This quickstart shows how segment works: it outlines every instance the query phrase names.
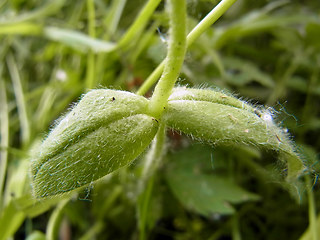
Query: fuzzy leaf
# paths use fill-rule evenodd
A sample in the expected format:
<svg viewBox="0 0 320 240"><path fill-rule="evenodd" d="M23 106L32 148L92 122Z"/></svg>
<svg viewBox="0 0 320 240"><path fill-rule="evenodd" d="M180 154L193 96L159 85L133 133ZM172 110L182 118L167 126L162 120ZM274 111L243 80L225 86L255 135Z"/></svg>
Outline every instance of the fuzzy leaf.
<svg viewBox="0 0 320 240"><path fill-rule="evenodd" d="M253 145L279 151L281 158L284 157L288 165L288 179L292 179L298 176L304 168L302 161L298 156L292 143L289 139L286 132L274 123L272 113L268 109L256 108L228 94L213 90L198 89L176 88L173 92L169 100L164 116L164 121L171 127L190 135L195 138L212 143L237 144L242 144Z"/></svg>
<svg viewBox="0 0 320 240"><path fill-rule="evenodd" d="M93 90L86 94L74 109L63 118L51 132L34 155L31 172L32 172L33 192L36 197L44 197L64 193L91 183L96 180L108 174L129 163L145 150L156 134L158 127L158 121L144 113L147 112L148 99L128 92L112 90Z"/></svg>

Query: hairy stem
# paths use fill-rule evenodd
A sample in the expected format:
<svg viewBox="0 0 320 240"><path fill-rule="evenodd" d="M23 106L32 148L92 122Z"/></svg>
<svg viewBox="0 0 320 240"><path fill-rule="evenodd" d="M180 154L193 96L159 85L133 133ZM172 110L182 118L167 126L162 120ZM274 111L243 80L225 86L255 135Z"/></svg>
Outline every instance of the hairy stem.
<svg viewBox="0 0 320 240"><path fill-rule="evenodd" d="M187 46L189 46L205 31L223 15L237 0L223 0L211 11L210 11L208 15L202 20L200 22L188 35L187 40Z"/></svg>
<svg viewBox="0 0 320 240"><path fill-rule="evenodd" d="M170 38L168 46L168 51L167 56L165 60L165 64L163 73L155 90L150 102L150 114L159 119L167 103L167 101L170 95L178 76L179 76L180 70L183 63L186 50L186 5L185 0L172 0L168 2L168 7L170 19Z"/></svg>
<svg viewBox="0 0 320 240"><path fill-rule="evenodd" d="M187 39L187 48L205 31L224 14L237 0L222 0L201 22L188 34ZM158 66L151 74L143 84L137 92L138 95L144 95L156 82L159 78L161 74L164 70L165 62L167 60L163 60Z"/></svg>

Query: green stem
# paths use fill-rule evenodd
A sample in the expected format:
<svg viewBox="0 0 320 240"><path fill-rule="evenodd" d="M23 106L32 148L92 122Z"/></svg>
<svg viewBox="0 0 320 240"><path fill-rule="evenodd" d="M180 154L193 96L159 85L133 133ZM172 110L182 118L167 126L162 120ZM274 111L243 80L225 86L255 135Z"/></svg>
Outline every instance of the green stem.
<svg viewBox="0 0 320 240"><path fill-rule="evenodd" d="M164 69L165 61L164 59L157 67L149 76L136 93L138 95L142 95L146 94L149 89L154 85L159 78Z"/></svg>
<svg viewBox="0 0 320 240"><path fill-rule="evenodd" d="M95 66L95 55L91 50L88 54L87 64L86 79L86 87L87 89L91 89L94 88L95 84L95 70L94 72Z"/></svg>
<svg viewBox="0 0 320 240"><path fill-rule="evenodd" d="M179 74L183 63L186 50L186 4L185 0L172 0L168 2L168 7L170 19L170 39L168 45L168 51L167 56L165 60L165 64L163 73L156 87L149 106L150 114L159 119L167 103L169 97Z"/></svg>
<svg viewBox="0 0 320 240"><path fill-rule="evenodd" d="M88 32L90 36L90 37L94 38L96 37L95 24L95 12L94 1L92 0L87 0L88 19Z"/></svg>
<svg viewBox="0 0 320 240"><path fill-rule="evenodd" d="M144 191L140 196L142 199L140 208L139 223L139 240L145 240L146 238L147 232L146 234L147 218L149 211L149 205L152 194L152 192L154 184L154 176L152 176L149 180L146 187Z"/></svg>
<svg viewBox="0 0 320 240"><path fill-rule="evenodd" d="M85 240L96 239L96 237L102 230L107 228L108 227L107 223L101 220L97 221L95 222L97 223L92 224L94 225L90 227L83 236L78 239L80 240Z"/></svg>
<svg viewBox="0 0 320 240"><path fill-rule="evenodd" d="M64 207L66 206L70 199L68 197L67 199L61 200L55 209L52 213L50 217L49 221L47 225L46 234L46 239L51 240L57 239L57 233L59 230L59 225L60 225Z"/></svg>
<svg viewBox="0 0 320 240"><path fill-rule="evenodd" d="M315 202L311 180L309 175L307 175L305 176L305 180L307 187L307 192L309 207L309 222L311 235L313 240L317 240L318 239L317 224L316 210L315 206Z"/></svg>
<svg viewBox="0 0 320 240"><path fill-rule="evenodd" d="M188 35L187 40L187 46L189 47L196 39L200 37L201 34L205 31L223 15L237 0L223 0L211 11L210 11L208 15L202 20L200 22Z"/></svg>
<svg viewBox="0 0 320 240"><path fill-rule="evenodd" d="M238 0L222 0L201 22L188 34L187 39L187 48L191 45L192 45L195 40L214 23ZM158 66L147 79L137 92L138 95L144 95L156 82L159 78L164 69L165 61L164 59Z"/></svg>
<svg viewBox="0 0 320 240"><path fill-rule="evenodd" d="M6 175L8 156L8 153L7 148L9 144L9 124L8 107L5 83L1 75L2 70L0 73L0 132L0 147L1 145L0 154L0 212L1 212L3 201L3 194L4 186Z"/></svg>
<svg viewBox="0 0 320 240"><path fill-rule="evenodd" d="M95 56L94 52L90 51L88 54L87 66L86 79L86 87L89 89L94 88L95 84ZM95 24L95 14L94 1L92 0L87 0L88 18L88 30L90 37L94 38L96 37Z"/></svg>
<svg viewBox="0 0 320 240"><path fill-rule="evenodd" d="M232 228L231 226L232 230L232 240L241 240L241 235L239 227L239 222L238 215L236 214L235 213L233 217L232 218L232 223L231 221Z"/></svg>
<svg viewBox="0 0 320 240"><path fill-rule="evenodd" d="M166 128L164 123L161 123L158 131L154 141L153 140L152 146L146 157L146 160L144 166L141 180L140 185L140 190L142 190L139 197L141 199L138 206L139 216L138 221L139 219L139 239L142 240L146 239L146 235L147 235L146 231L147 221L150 208L150 202L154 185L155 177L154 173L158 168L160 162L162 158L165 153L165 148Z"/></svg>
<svg viewBox="0 0 320 240"><path fill-rule="evenodd" d="M146 161L145 162L143 171L142 176L143 181L147 181L148 178L153 175L153 174L158 167L163 155L164 155L166 134L166 128L164 123L161 123L158 131L154 141L150 150L146 157Z"/></svg>
<svg viewBox="0 0 320 240"><path fill-rule="evenodd" d="M125 34L120 40L117 47L121 48L129 44L136 35L140 33L147 23L149 19L159 4L161 0L149 0L148 2L139 14L138 16L127 32Z"/></svg>

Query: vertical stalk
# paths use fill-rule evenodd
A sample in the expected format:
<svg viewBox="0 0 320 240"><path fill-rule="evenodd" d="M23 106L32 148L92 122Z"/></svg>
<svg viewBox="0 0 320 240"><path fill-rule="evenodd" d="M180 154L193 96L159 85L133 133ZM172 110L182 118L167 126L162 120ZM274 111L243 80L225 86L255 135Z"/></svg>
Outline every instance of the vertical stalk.
<svg viewBox="0 0 320 240"><path fill-rule="evenodd" d="M139 240L145 240L147 236L147 232L146 228L147 224L147 217L149 212L150 202L154 185L154 176L152 176L147 183L144 190L140 195L141 201L139 204L138 208L139 216L138 222L139 232Z"/></svg>
<svg viewBox="0 0 320 240"><path fill-rule="evenodd" d="M146 159L142 174L142 178L144 182L145 181L154 173L158 166L160 161L164 154L165 150L166 129L165 124L161 122L159 129L155 138L152 144L152 146L146 157Z"/></svg>
<svg viewBox="0 0 320 240"><path fill-rule="evenodd" d="M55 209L52 213L50 217L49 221L47 225L46 234L46 239L51 240L53 240L57 239L58 236L59 226L60 225L64 207L66 206L70 199L69 198L61 200Z"/></svg>
<svg viewBox="0 0 320 240"><path fill-rule="evenodd" d="M186 5L185 0L169 0L167 6L168 6L170 21L170 39L168 47L168 51L162 76L150 101L149 110L152 115L157 118L160 118L169 97L172 89L180 72L181 67L183 63L186 49ZM162 122L161 124L152 147L147 157L143 171L143 175L141 180L142 186L147 188L140 194L139 215L139 224L140 240L144 240L146 237L146 223L149 210L149 204L153 187L154 181L153 173L157 167L159 161L162 157L164 151L165 133L165 126ZM146 181L148 184L145 186Z"/></svg>
<svg viewBox="0 0 320 240"><path fill-rule="evenodd" d="M87 64L86 81L86 87L89 89L94 88L95 84L95 55L93 51L91 49L88 54ZM87 0L88 21L88 32L90 36L90 37L94 38L96 37L95 24L95 15L94 0Z"/></svg>
<svg viewBox="0 0 320 240"><path fill-rule="evenodd" d="M183 63L186 50L186 4L185 0L172 0L167 3L169 13L170 21L170 37L168 47L168 51L167 56L165 60L164 70L159 82L156 87L153 95L150 102L150 113L157 118L160 118L163 111L167 103L169 97L179 74Z"/></svg>
<svg viewBox="0 0 320 240"><path fill-rule="evenodd" d="M146 240L147 230L146 228L147 224L147 218L150 211L150 202L154 185L155 178L154 174L158 167L160 162L162 159L165 153L166 128L164 123L161 123L160 127L154 140L152 143L152 146L146 157L146 159L143 170L140 185L140 190L142 190L139 197L138 213L139 213L138 223L139 229L139 240Z"/></svg>
<svg viewBox="0 0 320 240"><path fill-rule="evenodd" d="M239 223L238 214L234 214L234 216L232 218L231 222L232 228L231 226L232 230L232 240L241 240L241 235L239 227Z"/></svg>
<svg viewBox="0 0 320 240"><path fill-rule="evenodd" d="M307 193L309 208L309 226L312 238L311 239L313 240L317 240L318 238L317 220L316 213L315 201L314 197L313 190L310 177L311 176L307 175L306 174L305 179L307 189Z"/></svg>
<svg viewBox="0 0 320 240"><path fill-rule="evenodd" d="M188 35L187 38L187 48L191 45L192 45L195 40L215 22L238 0L222 0L215 8L211 10L209 14L199 23L197 25ZM165 64L165 60L158 65L158 66L151 74L137 92L138 95L144 95L156 82L160 76L164 69Z"/></svg>

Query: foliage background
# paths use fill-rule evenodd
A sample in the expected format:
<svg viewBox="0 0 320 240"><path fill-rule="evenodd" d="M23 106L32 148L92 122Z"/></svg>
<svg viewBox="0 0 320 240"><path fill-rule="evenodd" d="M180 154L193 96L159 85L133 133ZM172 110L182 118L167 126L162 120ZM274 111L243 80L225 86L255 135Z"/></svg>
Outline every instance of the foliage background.
<svg viewBox="0 0 320 240"><path fill-rule="evenodd" d="M310 166L310 177L302 178L299 195L290 194L282 185L282 176L286 174L284 168L275 162L275 152L261 152L252 148L240 146L204 146L168 129L168 151L155 174L145 189L141 187L141 169L144 162L142 157L129 166L112 174L75 196L69 201L52 199L45 203L35 203L30 194L30 186L28 175L30 149L35 148L61 114L65 113L88 88L111 88L136 91L142 83L166 55L168 20L162 1L145 27L135 33L125 45L115 51L110 51L114 44L120 41L146 2L141 0L131 1L120 0L72 1L61 0L51 1L2 0L0 4L0 60L1 154L1 178L6 180L3 185L0 203L0 240L12 235L16 239L43 239L45 233L64 239L137 239L143 235L148 239L312 239L311 234L307 231L311 217L320 205L319 186L317 179L320 145L320 83L319 79L320 59L320 2L315 0L303 1L262 1L240 0L209 30L189 48L179 81L180 85L221 88L253 103L270 106L275 114L273 119L290 132L306 163ZM218 1L201 1L190 0L187 5L189 31L216 5ZM313 186L313 193L309 191L307 186ZM320 230L320 216L317 223Z"/></svg>

